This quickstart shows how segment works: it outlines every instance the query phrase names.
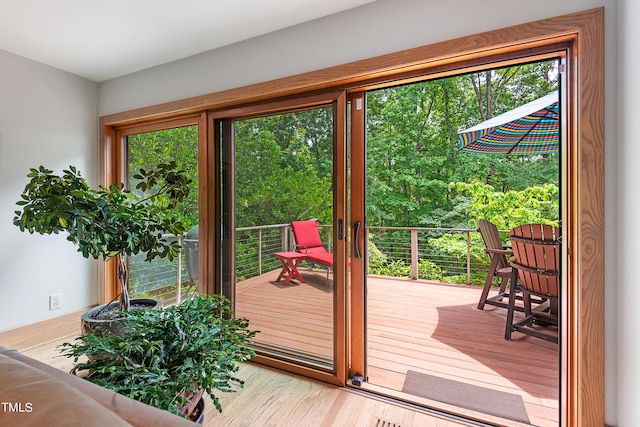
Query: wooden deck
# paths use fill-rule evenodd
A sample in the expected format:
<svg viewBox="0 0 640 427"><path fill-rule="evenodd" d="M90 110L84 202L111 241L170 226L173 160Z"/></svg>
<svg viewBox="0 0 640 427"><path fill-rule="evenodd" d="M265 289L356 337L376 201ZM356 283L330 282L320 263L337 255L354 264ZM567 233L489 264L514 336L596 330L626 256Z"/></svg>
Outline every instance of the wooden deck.
<svg viewBox="0 0 640 427"><path fill-rule="evenodd" d="M401 393L407 372L411 370L521 396L531 424L541 426L558 426L559 362L558 345L517 333L508 342L504 338L506 309L488 306L483 311L475 309L482 289L478 287L375 277L368 278L367 337L368 389L420 403L433 403ZM332 351L332 288L326 286L326 276L323 271L312 272L301 268L306 284L292 282L286 287L275 281L278 271L238 283L236 313L249 319L252 329L261 330L256 339L261 343L330 362Z"/></svg>
<svg viewBox="0 0 640 427"><path fill-rule="evenodd" d="M324 271L312 272L300 270L306 282L302 284L292 280L287 286L283 286L283 281L276 281L280 270L275 271L238 283L236 287L236 301L235 312L237 316L249 318L251 329L260 331L256 339L259 343L274 349L306 356L311 360L331 364L333 351L333 335L332 331L333 317L333 295L331 283L327 281Z"/></svg>

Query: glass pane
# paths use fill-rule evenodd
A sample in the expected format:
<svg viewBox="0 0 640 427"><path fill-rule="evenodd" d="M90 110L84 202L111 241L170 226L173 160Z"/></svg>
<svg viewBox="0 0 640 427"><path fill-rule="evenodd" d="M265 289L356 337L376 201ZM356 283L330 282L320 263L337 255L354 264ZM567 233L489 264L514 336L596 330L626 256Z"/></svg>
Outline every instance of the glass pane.
<svg viewBox="0 0 640 427"><path fill-rule="evenodd" d="M179 217L188 230L198 224L198 128L196 125L143 133L129 136L127 146L127 187L134 190L137 182L132 176L142 168L149 169L161 163L176 161L179 168L185 170L192 182L192 186L189 196L177 210ZM178 302L183 298L192 294L195 289L187 269L188 262L185 252L189 247L186 243L178 260L156 259L150 262L145 262L145 254L138 254L130 257L130 291L132 296L157 298L166 305ZM167 236L167 238L178 238L175 236ZM181 240L186 236L178 236Z"/></svg>
<svg viewBox="0 0 640 427"><path fill-rule="evenodd" d="M527 223L559 224L559 210L558 85L557 60L551 60L380 89L367 93L366 203L368 262L366 309L367 367L368 383L405 393L404 398L421 403L424 398L499 417L540 425L557 425L558 385L558 345L537 338L504 340L507 310L503 306L478 307L490 262L476 224L480 217L494 222L502 231ZM474 137L466 138L480 148L462 152L458 133L470 128L479 135L478 124L509 112L508 129L482 147ZM536 108L523 114L514 114L514 110L533 101ZM559 329L551 322L539 327L554 335ZM510 411L500 412L486 402L495 400ZM519 369L545 373L524 379ZM534 124L533 115L536 123L555 120L555 136L551 127ZM497 277L489 295L496 296L501 284ZM483 405L475 406L470 402L479 395ZM522 301L515 318L523 318ZM511 146L502 148L501 142L514 140ZM508 242L507 233L502 233L503 244ZM520 365L513 363L514 354Z"/></svg>
<svg viewBox="0 0 640 427"><path fill-rule="evenodd" d="M332 265L331 245L333 210L332 170L333 119L331 106L235 121L235 204L235 281L236 315L249 318L253 329L259 330L256 341L261 350L329 369L333 366L334 320L333 275L328 265ZM326 262L311 262L309 253L312 249L310 243L298 242L304 246L297 246L291 227L292 221L313 220L305 223L312 238L320 246L312 250L325 251Z"/></svg>

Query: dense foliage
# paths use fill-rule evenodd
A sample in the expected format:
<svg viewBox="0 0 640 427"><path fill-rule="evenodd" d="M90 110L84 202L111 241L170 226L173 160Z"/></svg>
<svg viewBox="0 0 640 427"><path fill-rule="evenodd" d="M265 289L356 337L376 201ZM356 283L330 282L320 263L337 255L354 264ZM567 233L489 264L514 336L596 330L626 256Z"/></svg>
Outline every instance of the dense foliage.
<svg viewBox="0 0 640 427"><path fill-rule="evenodd" d="M256 332L248 330L248 320L244 318L233 318L229 301L220 295L201 296L161 310L143 310L127 312L120 320L122 335L115 335L97 327L92 333L76 338L75 343L65 343L60 346L64 356L73 358L75 363L72 373L86 372L85 379L141 402L181 415L180 408L188 403L187 396L203 390L210 395L217 410L223 411L215 392L232 392L235 386L242 386L244 382L234 375L239 370L235 362L246 361L255 354L248 346ZM99 356L83 362L85 356Z"/></svg>
<svg viewBox="0 0 640 427"><path fill-rule="evenodd" d="M472 225L473 213L468 211L468 203L450 183L484 184L492 186L494 194L523 191L530 187L559 184L559 159L557 154L541 156L510 156L458 152L457 132L557 89L557 61L551 60L375 90L367 92L367 224L373 226L407 226L464 227ZM287 223L295 219L316 218L331 224L333 199L333 120L331 107L323 107L235 121L236 171L236 225L242 227ZM190 171L193 189L190 197L178 208L189 226L197 223L197 127L190 126L129 136L129 167L133 170L142 166L171 160ZM557 192L553 201L557 204Z"/></svg>
<svg viewBox="0 0 640 427"><path fill-rule="evenodd" d="M319 108L250 119L236 122L236 219L238 227L245 227L274 224L285 224L297 219L316 218L326 223L332 222L333 128L332 111L328 108Z"/></svg>
<svg viewBox="0 0 640 427"><path fill-rule="evenodd" d="M467 210L468 201L458 195L451 183L483 183L491 186L495 193L524 190L532 186L548 184L558 185L559 163L557 155L541 156L511 156L458 152L457 132L542 96L557 88L557 81L551 78L556 65L555 61L549 61L382 89L367 93L367 223L372 226L466 227L473 224L474 214Z"/></svg>
<svg viewBox="0 0 640 427"><path fill-rule="evenodd" d="M172 215L180 221L187 230L198 223L198 126L187 126L182 127L131 135L127 139L128 178L127 187L135 191L139 181L135 172L141 169L152 169L161 164L173 162L189 182L189 191L179 205L174 207Z"/></svg>

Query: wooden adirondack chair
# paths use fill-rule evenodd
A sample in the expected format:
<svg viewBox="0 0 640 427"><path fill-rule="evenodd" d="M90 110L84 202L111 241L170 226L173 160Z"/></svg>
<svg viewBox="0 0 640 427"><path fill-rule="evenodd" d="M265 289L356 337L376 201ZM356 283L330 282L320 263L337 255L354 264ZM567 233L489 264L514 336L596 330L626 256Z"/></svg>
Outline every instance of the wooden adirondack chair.
<svg viewBox="0 0 640 427"><path fill-rule="evenodd" d="M485 245L485 251L488 255L491 261L487 276L477 308L482 311L485 304L506 308L509 306L506 300L510 296L506 289L512 274L512 268L508 262L508 258L513 254L509 247L504 246L500 238L499 232L495 224L487 220L481 219L477 219L478 229L481 235ZM495 278L501 278L500 287L498 293L492 297L488 297L493 282Z"/></svg>
<svg viewBox="0 0 640 427"><path fill-rule="evenodd" d="M560 271L560 232L559 228L538 224L527 224L515 228L509 233L513 252L513 259L509 262L512 268L511 289L509 300L505 333L505 339L509 340L513 331L516 331L557 343L558 339L557 333L551 333L551 329L545 332L545 328L553 327L557 328L559 323L558 310ZM516 292L522 292L524 307L524 319L514 322ZM531 294L543 298L546 302L533 309L531 303Z"/></svg>

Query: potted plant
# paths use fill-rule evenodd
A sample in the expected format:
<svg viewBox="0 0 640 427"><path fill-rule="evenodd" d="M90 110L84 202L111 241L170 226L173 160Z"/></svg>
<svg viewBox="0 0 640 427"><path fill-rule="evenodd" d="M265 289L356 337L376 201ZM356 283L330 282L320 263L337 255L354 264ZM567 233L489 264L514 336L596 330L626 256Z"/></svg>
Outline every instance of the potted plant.
<svg viewBox="0 0 640 427"><path fill-rule="evenodd" d="M233 318L228 299L220 295L202 295L162 310L130 311L122 314L120 324L125 336L111 334L100 328L77 338L74 343L61 344L62 355L74 358L73 374L82 373L87 380L132 398L185 417L189 416L191 407L200 400L203 392L209 394L217 410L221 412L222 408L215 391L232 392L234 386L242 387L244 383L234 375L239 369L236 363L247 360L255 354L248 346L257 332L248 330L249 321L245 318ZM82 356L88 356L90 361L77 363Z"/></svg>
<svg viewBox="0 0 640 427"><path fill-rule="evenodd" d="M180 235L186 230L181 222L171 217L171 212L188 194L190 181L177 167L175 162L161 164L149 171L142 169L132 177L137 181L136 192L123 188L122 184L113 183L108 187L91 188L75 167L71 166L59 176L43 166L36 169L30 169L28 182L17 204L22 209L15 212L13 223L23 231L44 234L67 233L67 240L78 246L78 251L86 258L102 259L106 261L117 257L118 266L117 271L120 287L119 301L101 306L83 315L83 330L87 331L93 327L85 324L88 319L97 317L98 313L108 313L107 308L115 308L121 311L128 311L131 306L128 289L128 256L142 252L146 254L147 262L157 257L172 259L179 253L180 246L176 241L165 239L162 234Z"/></svg>

